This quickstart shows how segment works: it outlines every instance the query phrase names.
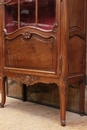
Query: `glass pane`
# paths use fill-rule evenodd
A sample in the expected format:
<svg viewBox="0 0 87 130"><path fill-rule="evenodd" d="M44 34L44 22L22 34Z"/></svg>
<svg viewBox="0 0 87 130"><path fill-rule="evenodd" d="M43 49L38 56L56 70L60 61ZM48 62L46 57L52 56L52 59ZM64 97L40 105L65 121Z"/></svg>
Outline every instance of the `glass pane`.
<svg viewBox="0 0 87 130"><path fill-rule="evenodd" d="M27 0L29 1L26 0L26 2L21 1L20 10L20 23L21 21L20 25L21 27L26 26L35 26L35 0Z"/></svg>
<svg viewBox="0 0 87 130"><path fill-rule="evenodd" d="M3 0L4 3L12 3L10 2L14 3L17 3L18 0Z"/></svg>
<svg viewBox="0 0 87 130"><path fill-rule="evenodd" d="M56 15L56 0L38 0L38 27L39 27L43 29L49 30L52 29L55 23Z"/></svg>
<svg viewBox="0 0 87 130"><path fill-rule="evenodd" d="M9 4L5 6L5 27L8 33L10 33L18 29L18 5L17 0L12 0Z"/></svg>

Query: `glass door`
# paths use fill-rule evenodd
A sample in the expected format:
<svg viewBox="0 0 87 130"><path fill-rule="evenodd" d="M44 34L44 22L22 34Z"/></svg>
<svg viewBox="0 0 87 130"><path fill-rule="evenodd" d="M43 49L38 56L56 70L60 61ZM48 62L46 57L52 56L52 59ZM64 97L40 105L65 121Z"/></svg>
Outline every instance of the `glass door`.
<svg viewBox="0 0 87 130"><path fill-rule="evenodd" d="M12 32L18 29L18 0L12 0L8 1L4 1L8 3L9 4L5 4L5 27L8 33Z"/></svg>
<svg viewBox="0 0 87 130"><path fill-rule="evenodd" d="M5 27L8 33L10 33L25 26L34 26L34 27L46 30L52 30L53 27L56 22L56 0L11 0L9 1L5 0L6 4L5 2Z"/></svg>

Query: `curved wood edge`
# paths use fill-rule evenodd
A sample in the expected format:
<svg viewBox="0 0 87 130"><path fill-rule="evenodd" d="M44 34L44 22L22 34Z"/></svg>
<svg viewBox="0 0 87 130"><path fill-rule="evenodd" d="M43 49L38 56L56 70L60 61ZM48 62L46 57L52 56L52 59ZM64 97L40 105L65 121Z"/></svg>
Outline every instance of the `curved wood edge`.
<svg viewBox="0 0 87 130"><path fill-rule="evenodd" d="M70 28L69 33L69 38L71 38L75 36L77 36L83 39L85 39L85 32L79 27L78 26Z"/></svg>
<svg viewBox="0 0 87 130"><path fill-rule="evenodd" d="M65 120L61 120L61 125L64 126L66 125L66 121Z"/></svg>
<svg viewBox="0 0 87 130"><path fill-rule="evenodd" d="M0 108L3 108L5 104L6 100L6 96L5 87L6 76L4 77L2 76L0 80L1 93L1 99L0 104Z"/></svg>
<svg viewBox="0 0 87 130"><path fill-rule="evenodd" d="M0 108L4 108L4 106L1 102L0 104Z"/></svg>
<svg viewBox="0 0 87 130"><path fill-rule="evenodd" d="M3 31L5 36L14 36L16 34L17 35L22 32L29 30L31 32L35 32L46 35L49 34L49 36L52 32L55 33L56 33L56 30L58 26L58 22L57 21L54 25L52 30L44 30L37 27L37 28L33 26L28 26L22 27L13 32L9 33L7 33L7 31L4 27Z"/></svg>

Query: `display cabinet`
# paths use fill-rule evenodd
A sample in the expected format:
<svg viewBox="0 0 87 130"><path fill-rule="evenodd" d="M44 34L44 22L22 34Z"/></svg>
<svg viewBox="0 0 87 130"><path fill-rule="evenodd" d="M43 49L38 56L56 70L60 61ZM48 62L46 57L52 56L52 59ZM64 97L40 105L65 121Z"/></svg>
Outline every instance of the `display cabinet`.
<svg viewBox="0 0 87 130"><path fill-rule="evenodd" d="M0 75L1 97L1 102L0 107L4 107L5 102L6 98L5 87L7 82L6 81L7 77L11 77L17 79L28 86L40 82L48 84L50 83L54 83L58 85L60 97L60 113L61 125L65 126L66 122L66 104L68 89L69 84L74 83L79 84L80 90L80 113L84 115L84 101L85 79L85 47L86 49L85 43L86 39L85 37L86 31L85 33L86 15L86 0L0 0Z"/></svg>

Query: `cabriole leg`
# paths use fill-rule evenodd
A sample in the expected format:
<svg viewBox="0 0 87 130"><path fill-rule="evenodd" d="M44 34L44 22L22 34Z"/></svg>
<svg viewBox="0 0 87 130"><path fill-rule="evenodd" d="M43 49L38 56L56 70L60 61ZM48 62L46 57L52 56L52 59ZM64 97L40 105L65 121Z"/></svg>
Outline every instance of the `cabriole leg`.
<svg viewBox="0 0 87 130"><path fill-rule="evenodd" d="M66 81L64 83L63 81L59 87L60 99L60 113L61 125L64 126L66 125L66 109L67 95L67 91L68 87Z"/></svg>
<svg viewBox="0 0 87 130"><path fill-rule="evenodd" d="M84 108L85 96L85 82L81 82L79 83L80 85L80 105L79 103L80 111L80 115L84 115Z"/></svg>
<svg viewBox="0 0 87 130"><path fill-rule="evenodd" d="M1 94L1 100L0 107L3 108L5 103L6 99L5 87L5 83L6 77L1 77L0 82Z"/></svg>

